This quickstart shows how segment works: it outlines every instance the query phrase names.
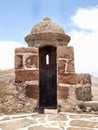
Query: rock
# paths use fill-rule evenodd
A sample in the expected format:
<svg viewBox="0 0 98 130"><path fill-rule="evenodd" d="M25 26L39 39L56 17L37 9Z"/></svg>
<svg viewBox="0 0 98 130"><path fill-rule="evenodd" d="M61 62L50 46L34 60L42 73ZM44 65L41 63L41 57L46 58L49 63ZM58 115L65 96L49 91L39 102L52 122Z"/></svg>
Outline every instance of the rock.
<svg viewBox="0 0 98 130"><path fill-rule="evenodd" d="M39 126L36 126L28 128L28 130L59 130L61 129L57 128L52 127L54 128L49 127Z"/></svg>

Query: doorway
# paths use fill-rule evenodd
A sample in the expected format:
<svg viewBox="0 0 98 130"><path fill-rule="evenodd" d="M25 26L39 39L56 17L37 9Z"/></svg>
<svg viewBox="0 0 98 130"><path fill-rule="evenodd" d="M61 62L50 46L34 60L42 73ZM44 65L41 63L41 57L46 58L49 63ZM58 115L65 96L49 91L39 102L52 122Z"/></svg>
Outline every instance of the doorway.
<svg viewBox="0 0 98 130"><path fill-rule="evenodd" d="M49 46L44 46L46 47L39 48L39 108L52 109L56 109L57 107L57 63L56 58L57 60L56 55L57 57L56 48L57 47Z"/></svg>

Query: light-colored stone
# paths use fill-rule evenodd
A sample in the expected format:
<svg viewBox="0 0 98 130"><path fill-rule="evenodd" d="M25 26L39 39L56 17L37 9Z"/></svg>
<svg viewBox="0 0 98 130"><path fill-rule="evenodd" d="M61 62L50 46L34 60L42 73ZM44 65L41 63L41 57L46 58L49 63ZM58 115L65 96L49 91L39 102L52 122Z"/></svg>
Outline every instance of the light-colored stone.
<svg viewBox="0 0 98 130"><path fill-rule="evenodd" d="M92 130L94 129L86 128L77 128L71 127L66 130Z"/></svg>
<svg viewBox="0 0 98 130"><path fill-rule="evenodd" d="M0 123L0 128L4 130L13 130L25 127L29 125L31 125L35 123L36 123L36 121L27 119L22 119L18 120L14 120L9 122L5 122L1 124Z"/></svg>
<svg viewBox="0 0 98 130"><path fill-rule="evenodd" d="M70 125L75 126L83 127L94 128L98 128L98 122L93 122L85 120L75 120L71 121Z"/></svg>
<svg viewBox="0 0 98 130"><path fill-rule="evenodd" d="M57 109L44 109L44 113L47 114L57 114Z"/></svg>
<svg viewBox="0 0 98 130"><path fill-rule="evenodd" d="M28 130L61 130L58 128L54 128L41 126L36 126L28 128Z"/></svg>

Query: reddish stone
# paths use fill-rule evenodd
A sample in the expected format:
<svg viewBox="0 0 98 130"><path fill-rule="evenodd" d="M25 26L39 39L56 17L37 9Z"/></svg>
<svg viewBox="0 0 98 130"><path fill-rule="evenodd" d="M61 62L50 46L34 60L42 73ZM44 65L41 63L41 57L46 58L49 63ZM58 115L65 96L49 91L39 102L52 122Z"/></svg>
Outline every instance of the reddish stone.
<svg viewBox="0 0 98 130"><path fill-rule="evenodd" d="M75 73L74 61L72 60L70 60L68 61L67 72L74 72Z"/></svg>
<svg viewBox="0 0 98 130"><path fill-rule="evenodd" d="M30 55L29 57L25 59L25 66L28 68L34 68L32 67L37 68L38 68L38 56L36 55Z"/></svg>
<svg viewBox="0 0 98 130"><path fill-rule="evenodd" d="M68 62L65 60L58 60L58 74L62 74L70 72L74 72L73 73L75 72L74 65L74 61L70 60Z"/></svg>
<svg viewBox="0 0 98 130"><path fill-rule="evenodd" d="M73 47L59 46L57 48L57 58L62 58L74 60L74 54Z"/></svg>
<svg viewBox="0 0 98 130"><path fill-rule="evenodd" d="M67 87L60 87L59 85L57 92L58 90L58 95L57 93L58 97L59 101L61 99L66 100L68 98L69 92L69 88Z"/></svg>
<svg viewBox="0 0 98 130"><path fill-rule="evenodd" d="M81 85L87 84L91 84L91 78L90 74L84 74L70 73L60 73L62 72L58 73L58 81L59 83L70 84L83 84Z"/></svg>
<svg viewBox="0 0 98 130"><path fill-rule="evenodd" d="M39 90L38 92L39 89L37 85L27 85L25 88L25 93L27 97L35 99L38 99L39 95Z"/></svg>
<svg viewBox="0 0 98 130"><path fill-rule="evenodd" d="M23 55L15 55L15 69L22 69L23 67Z"/></svg>
<svg viewBox="0 0 98 130"><path fill-rule="evenodd" d="M58 75L58 81L59 83L70 84L77 84L77 74L71 73L65 73L67 74Z"/></svg>
<svg viewBox="0 0 98 130"><path fill-rule="evenodd" d="M59 76L60 74L64 74L65 72L65 61L63 60L59 60L58 63L58 72Z"/></svg>
<svg viewBox="0 0 98 130"><path fill-rule="evenodd" d="M15 81L18 82L29 81L34 80L38 80L39 78L39 74L38 70L15 70L15 76L16 74Z"/></svg>

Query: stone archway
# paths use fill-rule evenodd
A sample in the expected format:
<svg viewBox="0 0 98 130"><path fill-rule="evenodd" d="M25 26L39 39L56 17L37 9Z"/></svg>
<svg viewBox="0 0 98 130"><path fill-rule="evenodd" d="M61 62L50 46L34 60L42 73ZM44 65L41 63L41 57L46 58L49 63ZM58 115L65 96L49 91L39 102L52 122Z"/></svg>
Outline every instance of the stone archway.
<svg viewBox="0 0 98 130"><path fill-rule="evenodd" d="M50 46L44 46L46 47L39 48L39 108L45 108L56 109L57 107L57 59L56 61L57 57L56 59L57 56L56 51L56 47Z"/></svg>

